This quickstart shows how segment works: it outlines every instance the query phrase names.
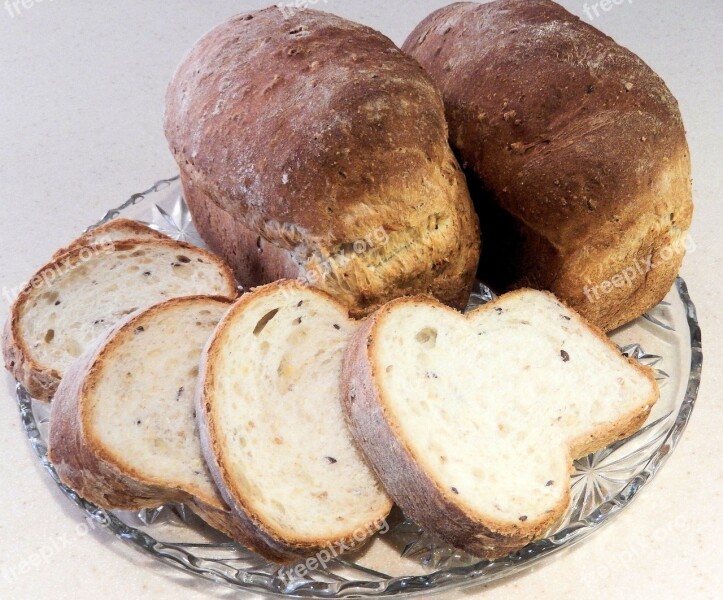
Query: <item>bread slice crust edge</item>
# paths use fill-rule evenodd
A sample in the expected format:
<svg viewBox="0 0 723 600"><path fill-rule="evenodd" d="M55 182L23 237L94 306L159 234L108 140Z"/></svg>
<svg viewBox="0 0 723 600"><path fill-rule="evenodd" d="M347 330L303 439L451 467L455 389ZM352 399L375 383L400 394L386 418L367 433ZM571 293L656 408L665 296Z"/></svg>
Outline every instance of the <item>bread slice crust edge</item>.
<svg viewBox="0 0 723 600"><path fill-rule="evenodd" d="M59 249L53 254L52 259L57 259L71 251L84 246L92 246L103 245L102 234L119 229L127 229L130 235L123 239L123 240L150 239L168 240L170 237L152 228L141 222L126 218L117 218L93 228L87 231L67 245ZM93 238L99 241L94 243ZM122 240L116 240L110 240L117 242Z"/></svg>

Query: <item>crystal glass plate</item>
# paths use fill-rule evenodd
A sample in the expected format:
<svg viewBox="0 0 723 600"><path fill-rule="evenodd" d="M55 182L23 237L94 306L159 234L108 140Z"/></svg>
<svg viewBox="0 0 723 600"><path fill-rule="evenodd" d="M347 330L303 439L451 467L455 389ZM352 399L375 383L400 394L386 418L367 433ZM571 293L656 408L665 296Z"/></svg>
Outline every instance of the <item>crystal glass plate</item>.
<svg viewBox="0 0 723 600"><path fill-rule="evenodd" d="M25 431L40 461L67 497L90 518L101 523L111 533L162 562L192 574L248 591L277 595L327 598L417 594L489 582L515 573L587 537L609 521L630 502L663 465L683 433L696 400L702 365L701 335L694 306L680 277L664 301L652 311L611 335L623 353L655 369L662 396L643 429L630 438L576 461L572 478L572 503L563 521L542 540L532 543L513 555L494 561L483 561L452 548L396 511L388 518L389 530L355 552L334 558L325 567L297 574L287 567L282 573L279 568L206 526L182 505L170 505L137 513L105 511L83 500L61 483L47 457L48 405L33 400L22 386L17 384L17 398ZM184 201L177 177L159 182L107 213L97 225L121 216L139 220L176 239L202 245ZM492 299L492 292L479 283L469 301L472 307Z"/></svg>

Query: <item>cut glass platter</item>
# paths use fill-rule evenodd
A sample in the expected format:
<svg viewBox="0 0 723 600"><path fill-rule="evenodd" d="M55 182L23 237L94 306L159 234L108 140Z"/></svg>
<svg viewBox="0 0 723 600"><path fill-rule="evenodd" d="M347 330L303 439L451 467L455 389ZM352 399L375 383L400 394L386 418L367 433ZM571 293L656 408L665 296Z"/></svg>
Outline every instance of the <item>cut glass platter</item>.
<svg viewBox="0 0 723 600"><path fill-rule="evenodd" d="M680 277L663 302L647 314L613 333L611 337L625 354L654 369L662 394L641 432L575 462L572 477L572 503L563 520L544 539L532 543L515 554L495 561L482 561L457 550L426 532L395 510L388 520L388 531L352 553L335 558L324 567L295 575L292 566L283 570L209 528L183 506L170 505L137 513L107 512L87 502L60 483L47 455L49 405L33 400L19 383L17 387L17 398L24 428L39 460L66 496L91 518L120 539L164 563L191 574L250 592L287 596L337 598L420 594L487 583L516 573L589 536L625 508L658 471L677 444L687 424L697 396L702 366L701 335L694 306ZM173 238L199 245L204 244L195 230L177 178L163 180L108 212L96 226L121 216L141 221ZM470 299L470 308L493 298L489 289L478 282Z"/></svg>

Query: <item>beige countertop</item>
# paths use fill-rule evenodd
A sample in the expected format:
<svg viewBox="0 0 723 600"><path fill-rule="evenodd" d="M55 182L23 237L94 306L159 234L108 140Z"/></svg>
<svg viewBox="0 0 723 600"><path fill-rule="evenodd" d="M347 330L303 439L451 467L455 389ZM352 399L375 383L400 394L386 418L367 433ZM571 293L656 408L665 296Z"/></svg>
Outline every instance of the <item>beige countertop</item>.
<svg viewBox="0 0 723 600"><path fill-rule="evenodd" d="M129 195L176 171L161 130L164 90L174 68L186 50L202 33L232 14L269 3L248 0L199 2L194 0L95 2L87 0L14 0L0 5L0 287L13 288L22 283L59 247ZM723 591L720 536L723 507L723 393L723 329L720 314L723 243L722 113L723 73L720 26L723 21L722 0L566 0L561 3L639 54L664 78L680 102L692 151L697 212L692 234L697 250L688 256L682 273L696 304L703 333L705 361L703 382L692 420L678 448L657 477L615 521L579 545L521 575L488 587L447 594L451 597L479 596L489 599L582 597L587 600L629 598L715 598ZM232 597L224 588L188 577L142 556L102 531L89 531L80 513L62 495L39 466L22 431L10 378L4 376L0 388L0 527L0 599L143 599ZM318 0L317 6L378 28L400 43L419 20L445 0L385 1ZM4 322L9 304L0 300L0 320Z"/></svg>

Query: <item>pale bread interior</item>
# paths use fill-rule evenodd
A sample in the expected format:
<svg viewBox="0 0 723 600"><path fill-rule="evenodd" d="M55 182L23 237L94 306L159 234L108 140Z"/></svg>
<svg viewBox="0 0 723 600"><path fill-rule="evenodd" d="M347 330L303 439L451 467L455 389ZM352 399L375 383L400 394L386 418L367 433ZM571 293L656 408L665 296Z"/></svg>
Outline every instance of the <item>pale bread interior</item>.
<svg viewBox="0 0 723 600"><path fill-rule="evenodd" d="M93 439L126 472L143 483L164 484L187 492L215 506L223 506L203 458L195 418L194 395L201 351L229 305L213 299L192 298L159 309L155 307L111 338L92 376L94 386L86 399L88 421Z"/></svg>
<svg viewBox="0 0 723 600"><path fill-rule="evenodd" d="M347 317L346 311L326 296L312 290L283 288L273 294L260 294L222 324L217 354L212 357L214 375L210 400L219 458L227 470L228 480L224 482L278 537L303 543L337 539L386 515L390 507L389 500L357 449L345 425L340 400L340 380L343 351L358 325Z"/></svg>
<svg viewBox="0 0 723 600"><path fill-rule="evenodd" d="M570 485L571 452L589 441L596 431L637 414L658 397L655 383L632 365L577 317L548 294L528 291L511 294L491 307L481 308L465 317L438 305L421 302L401 303L385 313L376 326L373 357L376 380L389 417L419 464L447 497L474 513L506 523L539 519L564 501Z"/></svg>
<svg viewBox="0 0 723 600"><path fill-rule="evenodd" d="M73 360L82 354L91 342L116 322L138 309L175 297L203 294L208 295L231 296L233 292L225 267L205 253L170 242L150 241L126 242L127 249L99 249L83 248L88 251L70 265L66 257L55 263L56 267L45 270L47 282L35 287L21 307L18 330L29 355L39 366L56 371L61 377Z"/></svg>

